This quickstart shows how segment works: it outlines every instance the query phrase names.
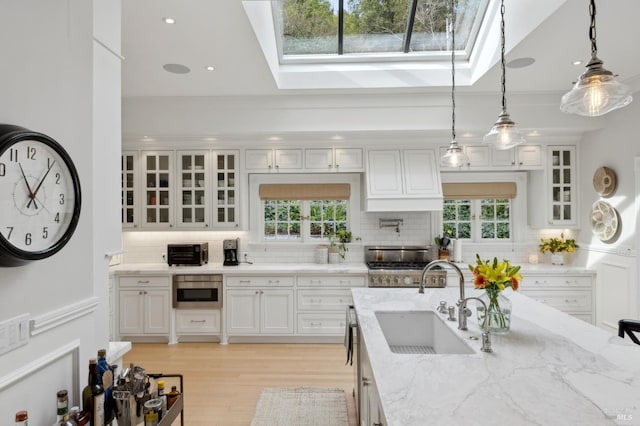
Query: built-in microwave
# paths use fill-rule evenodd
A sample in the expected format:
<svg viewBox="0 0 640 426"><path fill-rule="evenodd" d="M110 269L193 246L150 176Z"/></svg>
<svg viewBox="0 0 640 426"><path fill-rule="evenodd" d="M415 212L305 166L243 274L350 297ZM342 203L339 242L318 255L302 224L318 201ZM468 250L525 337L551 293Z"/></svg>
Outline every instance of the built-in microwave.
<svg viewBox="0 0 640 426"><path fill-rule="evenodd" d="M194 274L192 275L174 275L173 282L173 300L172 307L178 309L221 309L223 296L222 287L222 275L214 274Z"/></svg>

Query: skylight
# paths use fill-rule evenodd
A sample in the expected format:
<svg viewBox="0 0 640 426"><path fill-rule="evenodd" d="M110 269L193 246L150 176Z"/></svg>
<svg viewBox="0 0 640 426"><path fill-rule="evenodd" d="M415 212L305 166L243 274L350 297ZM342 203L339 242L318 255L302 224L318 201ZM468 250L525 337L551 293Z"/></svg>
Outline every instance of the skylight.
<svg viewBox="0 0 640 426"><path fill-rule="evenodd" d="M274 4L274 23L279 39L280 63L308 63L395 60L406 61L429 58L440 59L439 53L450 51L448 31L451 13L449 0L277 0ZM489 0L458 0L456 8L456 50L465 51L467 58L473 46Z"/></svg>

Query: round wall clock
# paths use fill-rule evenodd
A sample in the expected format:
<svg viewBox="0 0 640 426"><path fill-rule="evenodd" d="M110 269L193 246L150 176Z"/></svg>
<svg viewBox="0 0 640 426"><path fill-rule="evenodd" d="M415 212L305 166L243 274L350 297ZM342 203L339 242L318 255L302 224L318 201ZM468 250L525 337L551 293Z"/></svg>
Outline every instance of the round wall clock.
<svg viewBox="0 0 640 426"><path fill-rule="evenodd" d="M70 239L79 221L81 202L81 192L78 174L74 165L68 154L60 144L48 136L14 125L0 124L0 266L16 266L31 261L47 258L62 249Z"/></svg>

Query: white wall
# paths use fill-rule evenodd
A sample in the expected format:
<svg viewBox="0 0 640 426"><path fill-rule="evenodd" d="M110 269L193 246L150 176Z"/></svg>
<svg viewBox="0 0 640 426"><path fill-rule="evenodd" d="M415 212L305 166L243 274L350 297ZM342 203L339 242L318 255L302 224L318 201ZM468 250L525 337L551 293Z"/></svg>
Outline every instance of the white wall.
<svg viewBox="0 0 640 426"><path fill-rule="evenodd" d="M592 132L586 135L580 144L580 176L581 194L580 219L582 226L580 256L585 263L597 270L596 298L597 302L596 322L598 326L613 331L617 330L617 320L624 318L638 318L640 313L639 304L637 254L638 250L637 221L637 193L636 185L637 177L634 171L634 159L640 155L640 145L637 141L637 118L640 114L640 103L636 92L636 100L626 108L610 113L606 116L606 126L603 130ZM591 222L590 213L592 204L598 200L603 200L610 204L619 212L622 226L618 239L610 243L603 243L591 233ZM594 172L603 165L615 170L617 177L617 189L613 195L607 198L599 197L592 185Z"/></svg>
<svg viewBox="0 0 640 426"><path fill-rule="evenodd" d="M0 322L27 313L32 321L28 345L0 356L0 424L13 424L15 412L22 409L28 410L30 423L36 425L51 425L55 419L55 393L60 389L68 389L71 404L79 404L78 394L86 379L88 358L95 356L97 349L108 344L105 292L108 278L101 232L108 233L114 229L102 229L96 236L94 223L93 130L93 3L85 0L70 0L63 2L44 0L6 1L1 1L3 24L0 28L0 49L3 55L0 73L0 121L21 126L47 134L62 144L76 164L83 192L80 222L71 241L58 253L50 258L19 267L0 269ZM120 2L109 2L110 9ZM112 19L111 27L120 28Z"/></svg>

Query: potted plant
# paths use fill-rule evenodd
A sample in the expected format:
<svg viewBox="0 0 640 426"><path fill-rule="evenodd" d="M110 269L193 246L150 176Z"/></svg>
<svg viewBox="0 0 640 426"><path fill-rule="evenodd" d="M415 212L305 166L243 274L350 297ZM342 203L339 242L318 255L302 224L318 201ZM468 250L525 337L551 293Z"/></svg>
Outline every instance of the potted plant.
<svg viewBox="0 0 640 426"><path fill-rule="evenodd" d="M330 246L329 250L331 254L333 248L333 251L338 253L341 259L345 260L346 253L348 250L347 243L349 243L354 239L359 242L360 238L358 237L353 237L352 232L342 229L341 229L329 235Z"/></svg>
<svg viewBox="0 0 640 426"><path fill-rule="evenodd" d="M560 238L555 237L549 238L541 238L540 240L539 249L541 253L550 252L551 254L551 263L555 265L563 265L565 262L564 253L572 253L579 247L574 239L565 239L563 234L561 232Z"/></svg>

